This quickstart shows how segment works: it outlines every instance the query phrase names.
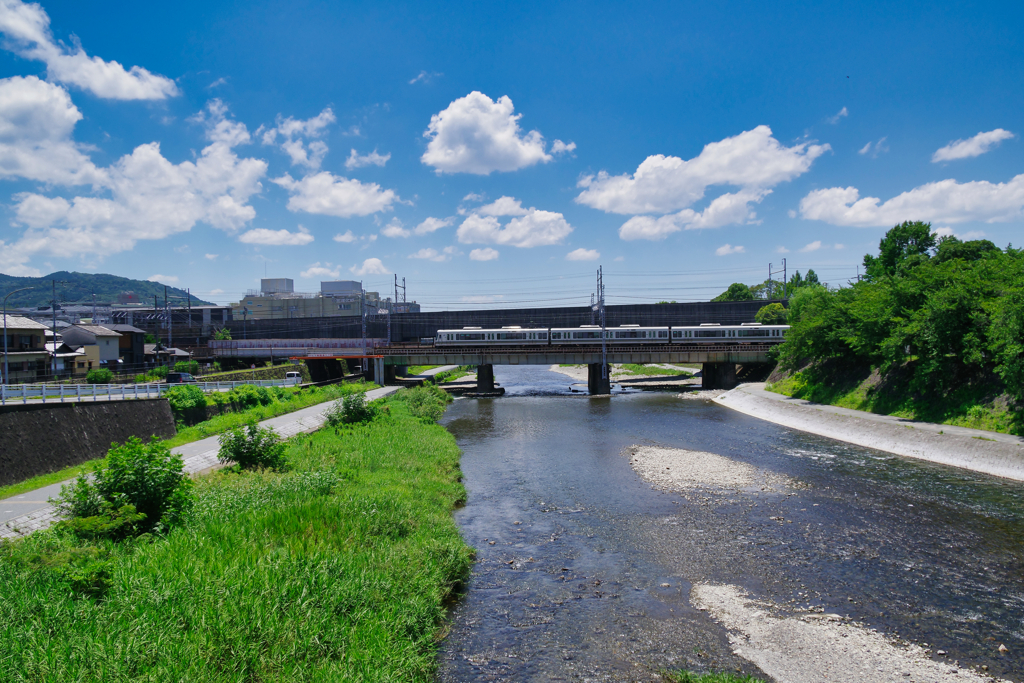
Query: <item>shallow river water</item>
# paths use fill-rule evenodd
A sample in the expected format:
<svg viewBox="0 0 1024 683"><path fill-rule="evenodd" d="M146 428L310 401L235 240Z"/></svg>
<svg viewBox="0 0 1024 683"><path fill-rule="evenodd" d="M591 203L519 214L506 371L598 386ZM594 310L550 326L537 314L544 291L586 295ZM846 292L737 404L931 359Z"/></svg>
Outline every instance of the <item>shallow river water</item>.
<svg viewBox="0 0 1024 683"><path fill-rule="evenodd" d="M478 550L473 574L454 609L440 656L441 680L654 680L663 669L722 669L760 674L756 667L731 652L725 629L689 604L688 596L693 583L730 583L793 610L815 607L849 617L878 631L947 651L946 661L989 666L989 673L1024 682L1024 485L886 454L775 426L711 403L662 392L621 393L607 399L569 393L570 378L538 367L495 366L496 378L509 392L501 399L457 399L442 421L459 442L469 503L455 514L465 539ZM758 491L684 494L655 490L634 472L624 450L635 444L707 451L796 479L801 485L787 494ZM996 651L1005 642L1010 655Z"/></svg>

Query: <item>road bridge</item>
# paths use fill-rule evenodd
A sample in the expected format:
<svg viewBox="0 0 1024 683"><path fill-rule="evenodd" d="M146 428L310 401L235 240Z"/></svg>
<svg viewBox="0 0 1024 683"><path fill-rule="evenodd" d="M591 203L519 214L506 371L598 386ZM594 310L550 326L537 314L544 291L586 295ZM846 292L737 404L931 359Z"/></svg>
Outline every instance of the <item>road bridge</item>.
<svg viewBox="0 0 1024 683"><path fill-rule="evenodd" d="M493 391L493 365L526 365L587 364L589 369L589 385L592 394L605 394L610 392L609 373L601 373L602 353L600 346L587 347L571 346L492 346L438 347L423 345L402 344L374 349L373 376L393 380L395 366L422 365L478 365L478 392ZM702 363L702 384L704 388L730 388L735 385L735 365L770 362L769 352L776 344L740 344L658 345L608 346L606 358L608 363Z"/></svg>

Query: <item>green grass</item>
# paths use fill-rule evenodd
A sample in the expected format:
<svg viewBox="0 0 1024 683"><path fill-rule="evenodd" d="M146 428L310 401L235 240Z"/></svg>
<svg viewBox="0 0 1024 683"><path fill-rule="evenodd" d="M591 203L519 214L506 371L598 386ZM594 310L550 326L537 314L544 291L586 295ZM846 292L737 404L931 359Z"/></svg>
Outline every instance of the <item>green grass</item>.
<svg viewBox="0 0 1024 683"><path fill-rule="evenodd" d="M779 381L766 385L766 390L818 403L928 422L1005 433L1014 433L1013 415L992 391L993 383L984 381L965 381L947 395L932 393L925 395L915 395L897 373L881 378L869 369L841 372L813 368L794 373Z"/></svg>
<svg viewBox="0 0 1024 683"><path fill-rule="evenodd" d="M218 473L196 481L196 506L186 524L163 537L90 546L53 531L38 532L23 540L0 544L0 681L433 681L445 602L468 573L473 551L461 539L450 512L464 501L455 440L444 428L409 415L405 402L392 400L387 415L365 425L297 437L289 442L290 473ZM82 557L99 558L102 590L86 595L76 577L61 569Z"/></svg>
<svg viewBox="0 0 1024 683"><path fill-rule="evenodd" d="M419 374L427 370L433 369L441 366L437 365L417 365L413 366L408 366L407 373L410 376Z"/></svg>
<svg viewBox="0 0 1024 683"><path fill-rule="evenodd" d="M441 372L434 375L434 380L435 384L441 384L455 381L476 372L476 366L467 366L459 366L453 370Z"/></svg>
<svg viewBox="0 0 1024 683"><path fill-rule="evenodd" d="M221 414L192 426L180 428L175 436L164 441L171 448L222 433L243 425L253 418L261 421L299 410L314 405L339 398L347 394L379 388L374 384L349 383L309 388L301 391L294 388L285 389L292 399L284 401L276 401L266 406L261 406L238 412ZM101 459L93 459L77 465L34 477L22 482L0 487L0 500L74 478L83 472L89 472Z"/></svg>
<svg viewBox="0 0 1024 683"><path fill-rule="evenodd" d="M690 373L686 373L681 370L674 370L666 368L642 364L625 364L613 367L614 374L621 375L646 376L664 375L665 376L675 376L684 375L689 376Z"/></svg>
<svg viewBox="0 0 1024 683"><path fill-rule="evenodd" d="M661 676L672 683L766 683L761 679L757 679L747 675L736 675L724 672L718 673L710 673L700 674L688 671L680 671L676 672L663 672Z"/></svg>

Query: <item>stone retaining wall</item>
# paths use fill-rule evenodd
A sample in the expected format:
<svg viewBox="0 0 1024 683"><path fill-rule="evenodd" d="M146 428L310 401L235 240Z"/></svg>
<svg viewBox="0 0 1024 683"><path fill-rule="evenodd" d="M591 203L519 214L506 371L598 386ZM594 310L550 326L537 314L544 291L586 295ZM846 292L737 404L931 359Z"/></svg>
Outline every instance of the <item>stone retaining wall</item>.
<svg viewBox="0 0 1024 683"><path fill-rule="evenodd" d="M167 399L9 405L0 408L0 486L16 483L32 477L79 464L86 461L105 456L113 442L122 443L132 436L147 440L153 435L168 437L176 433L173 417Z"/></svg>

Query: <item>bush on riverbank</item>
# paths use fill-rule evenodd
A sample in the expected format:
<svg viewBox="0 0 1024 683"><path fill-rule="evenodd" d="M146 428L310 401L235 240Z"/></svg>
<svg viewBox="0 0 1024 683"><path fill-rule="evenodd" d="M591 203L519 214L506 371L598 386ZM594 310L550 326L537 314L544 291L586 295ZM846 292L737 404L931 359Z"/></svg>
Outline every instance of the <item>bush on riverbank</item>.
<svg viewBox="0 0 1024 683"><path fill-rule="evenodd" d="M287 446L291 472L223 472L196 480L194 508L183 526L142 543L89 543L55 532L39 532L23 540L0 545L0 621L8 626L0 632L0 680L430 680L436 667L435 653L446 600L468 571L472 553L460 537L450 512L464 501L455 440L445 429L411 416L405 401L393 400L389 416L364 424L294 438ZM45 565L32 557L65 558ZM90 594L87 578L100 587ZM96 567L92 575L74 568Z"/></svg>
<svg viewBox="0 0 1024 683"><path fill-rule="evenodd" d="M821 286L799 288L789 301L790 329L779 355L781 369L802 374L775 388L796 395L859 402L868 409L942 422L964 420L996 425L1003 421L1005 430L1024 434L1024 251L1008 247L1004 251L985 240L963 242L954 237L937 238L927 223L904 223L891 229L881 241L878 256L864 256L867 279L834 291ZM878 378L865 384L874 372Z"/></svg>

